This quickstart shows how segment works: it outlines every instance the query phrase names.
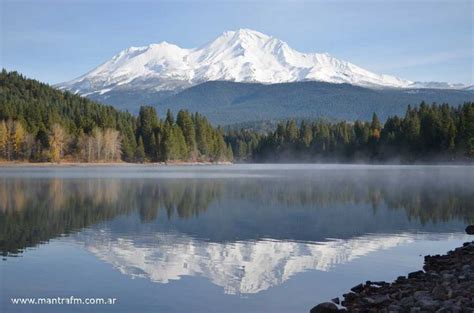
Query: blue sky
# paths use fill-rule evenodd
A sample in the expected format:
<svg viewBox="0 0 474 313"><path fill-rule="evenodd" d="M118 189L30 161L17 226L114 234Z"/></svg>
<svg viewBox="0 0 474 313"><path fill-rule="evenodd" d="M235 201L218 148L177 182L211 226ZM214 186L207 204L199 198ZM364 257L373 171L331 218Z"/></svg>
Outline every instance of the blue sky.
<svg viewBox="0 0 474 313"><path fill-rule="evenodd" d="M196 47L213 39L225 31L241 28L254 29L284 40L293 48L303 52L326 52L375 72L395 75L407 79L421 81L444 81L474 84L473 45L473 1L402 1L337 1L198 1L48 0L1 0L1 33L0 64L10 70L17 70L28 76L50 83L56 83L69 80L83 74L129 46L140 46L165 40L187 48Z"/></svg>

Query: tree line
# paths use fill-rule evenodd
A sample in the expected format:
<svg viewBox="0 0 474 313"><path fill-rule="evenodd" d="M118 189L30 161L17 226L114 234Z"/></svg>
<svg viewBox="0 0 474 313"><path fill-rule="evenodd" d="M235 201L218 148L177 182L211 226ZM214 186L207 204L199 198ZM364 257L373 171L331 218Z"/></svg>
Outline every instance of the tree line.
<svg viewBox="0 0 474 313"><path fill-rule="evenodd" d="M438 105L434 104L430 105L423 102L416 108L408 106L404 117L393 116L388 118L383 125L374 113L371 121L339 122L330 122L322 120L314 121L303 121L299 124L294 120L289 120L279 123L274 131L263 133L244 129L229 131L224 139L231 145L235 159L239 161L270 162L299 161L339 161L343 162L364 161L389 161L398 160L403 162L426 161L472 161L474 157L474 103L467 103L458 107L453 107L446 104Z"/></svg>
<svg viewBox="0 0 474 313"><path fill-rule="evenodd" d="M232 151L223 139L224 131L220 128L214 128L207 119L198 113L192 114L187 111L179 111L175 119L172 112L168 111L164 119L160 119L153 107L141 107L138 116L117 110L111 106L102 105L69 92L62 92L38 81L26 78L16 72L7 72L4 68L0 75L0 159L42 162L47 161L58 162L62 160L90 162L117 161L122 160L128 162L206 161L215 162L232 160Z"/></svg>
<svg viewBox="0 0 474 313"><path fill-rule="evenodd" d="M300 122L289 120L278 123L275 129L262 132L246 129L225 131L219 127L215 127L201 114L180 110L175 117L169 110L163 118L159 118L154 108L150 106L141 107L138 116L118 110L111 106L99 104L83 97L55 89L46 84L24 77L16 72L7 72L4 68L0 75L0 159L41 162L46 161L58 162L62 160L88 162L124 161L129 162L206 161L212 162L236 160L242 162L327 161L345 162L364 161L388 161L399 160L405 162L440 160L472 161L474 157L474 103L467 103L458 107L422 103L416 108L408 106L404 117L390 116L383 125L375 113L371 121L345 121L331 122L323 120L310 121L304 120Z"/></svg>

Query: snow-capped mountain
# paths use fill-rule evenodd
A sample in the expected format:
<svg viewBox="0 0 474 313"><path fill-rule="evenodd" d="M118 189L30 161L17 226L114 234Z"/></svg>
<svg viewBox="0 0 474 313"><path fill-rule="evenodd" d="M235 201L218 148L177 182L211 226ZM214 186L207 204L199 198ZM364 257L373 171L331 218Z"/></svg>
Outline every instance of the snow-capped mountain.
<svg viewBox="0 0 474 313"><path fill-rule="evenodd" d="M291 48L282 40L248 29L225 32L215 40L198 48L192 49L185 49L166 42L142 47L131 47L121 52L108 61L82 76L69 82L59 84L58 87L85 95L96 94L105 94L113 90L129 90L174 91L209 81L257 82L267 84L306 81L318 81L334 83L348 83L353 85L369 87L413 88L459 88L459 86L442 83L431 83L427 85L387 75L380 75L369 71L348 62L337 59L325 53L301 53Z"/></svg>

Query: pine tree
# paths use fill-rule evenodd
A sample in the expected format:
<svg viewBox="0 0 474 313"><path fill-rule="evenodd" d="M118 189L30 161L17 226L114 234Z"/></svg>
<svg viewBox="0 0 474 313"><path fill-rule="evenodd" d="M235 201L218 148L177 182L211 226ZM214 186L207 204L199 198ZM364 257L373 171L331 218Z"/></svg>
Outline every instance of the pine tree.
<svg viewBox="0 0 474 313"><path fill-rule="evenodd" d="M382 127L380 122L376 113L374 112L372 117L371 126L371 130L372 134L371 135L374 139L378 141L380 138L380 132Z"/></svg>
<svg viewBox="0 0 474 313"><path fill-rule="evenodd" d="M135 154L135 161L138 162L143 163L145 160L145 156L146 158L145 152L144 145L142 137L139 137L138 141L138 145Z"/></svg>
<svg viewBox="0 0 474 313"><path fill-rule="evenodd" d="M180 127L176 125L176 126L173 127L174 138L175 148L174 146L175 151L174 156L176 160L182 160L187 161L189 158L189 152L188 147L186 143L185 138L182 131Z"/></svg>
<svg viewBox="0 0 474 313"><path fill-rule="evenodd" d="M237 153L238 159L242 160L246 160L247 158L247 143L243 140L239 140L237 146Z"/></svg>
<svg viewBox="0 0 474 313"><path fill-rule="evenodd" d="M145 153L148 158L152 160L157 160L157 156L156 137L154 137L154 134L158 128L159 122L156 111L153 107L148 106L144 106L140 108L138 119L137 135L142 137L144 145Z"/></svg>
<svg viewBox="0 0 474 313"><path fill-rule="evenodd" d="M301 125L301 128L300 133L302 137L301 140L304 146L307 148L310 146L313 139L313 135L311 127L305 122L303 121Z"/></svg>
<svg viewBox="0 0 474 313"><path fill-rule="evenodd" d="M174 133L172 124L166 123L165 123L163 131L163 143L162 141L163 146L162 151L163 149L163 155L164 161L170 160L174 160L176 157L176 142L175 135Z"/></svg>
<svg viewBox="0 0 474 313"><path fill-rule="evenodd" d="M298 128L295 120L291 120L287 122L286 128L286 132L285 136L286 140L290 143L295 143L298 138Z"/></svg>
<svg viewBox="0 0 474 313"><path fill-rule="evenodd" d="M195 160L197 157L197 153L196 134L194 122L188 112L189 111L180 110L177 116L177 124L181 129L183 133L187 147L188 155L187 157Z"/></svg>
<svg viewBox="0 0 474 313"><path fill-rule="evenodd" d="M122 159L128 162L133 162L135 157L135 153L137 146L137 144L135 134L132 125L129 124L124 121L120 121L118 128L122 130L120 134L121 136L122 141L121 145L122 149Z"/></svg>
<svg viewBox="0 0 474 313"><path fill-rule="evenodd" d="M174 118L172 113L170 109L167 110L166 119L166 123L170 125L173 125L174 123Z"/></svg>
<svg viewBox="0 0 474 313"><path fill-rule="evenodd" d="M226 159L226 160L230 162L233 161L233 153L232 146L229 144L227 144Z"/></svg>
<svg viewBox="0 0 474 313"><path fill-rule="evenodd" d="M211 152L212 142L212 138L211 133L210 126L206 119L199 114L197 112L194 116L194 121L196 128L196 140L198 151L201 157L205 157L209 156Z"/></svg>

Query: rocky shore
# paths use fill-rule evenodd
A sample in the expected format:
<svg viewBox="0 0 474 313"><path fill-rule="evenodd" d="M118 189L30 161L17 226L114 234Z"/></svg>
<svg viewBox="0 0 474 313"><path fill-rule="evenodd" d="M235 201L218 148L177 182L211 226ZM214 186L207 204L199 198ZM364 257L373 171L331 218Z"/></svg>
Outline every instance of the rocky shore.
<svg viewBox="0 0 474 313"><path fill-rule="evenodd" d="M350 292L343 295L344 299L340 302L339 298L335 298L330 302L322 303L311 309L310 313L349 312L410 312L434 312L445 313L449 312L470 313L474 312L474 242L468 242L444 255L425 256L425 262L423 270L411 273L406 276L400 276L393 283L368 281L352 288Z"/></svg>

